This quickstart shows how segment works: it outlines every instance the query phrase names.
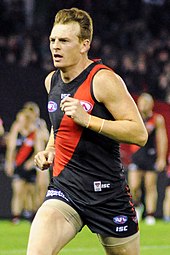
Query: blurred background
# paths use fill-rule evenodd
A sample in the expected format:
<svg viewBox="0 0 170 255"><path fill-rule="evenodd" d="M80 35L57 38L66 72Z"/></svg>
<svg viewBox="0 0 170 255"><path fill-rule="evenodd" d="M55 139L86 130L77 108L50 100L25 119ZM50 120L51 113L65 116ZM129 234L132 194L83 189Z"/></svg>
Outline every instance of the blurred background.
<svg viewBox="0 0 170 255"><path fill-rule="evenodd" d="M0 97L0 115L3 119L5 128L8 130L15 114L21 107L25 101L30 100L36 101L40 106L43 117L47 118L46 107L46 93L44 89L44 78L53 68L49 47L49 36L53 23L56 12L62 8L79 7L89 12L94 20L94 37L91 50L89 55L93 58L102 58L103 62L108 65L121 75L125 81L130 92L134 94L139 94L143 91L147 91L153 95L155 99L170 103L170 60L169 56L170 44L170 34L169 30L170 24L170 0L137 0L133 1L123 0L109 0L105 1L95 0L35 0L0 0L0 86L1 90Z"/></svg>
<svg viewBox="0 0 170 255"><path fill-rule="evenodd" d="M56 12L63 8L77 7L88 11L92 17L94 22L94 37L89 55L92 58L101 58L104 64L108 65L123 78L126 83L128 89L135 99L143 92L147 92L151 94L155 101L155 109L163 114L165 118L169 137L170 131L170 25L170 0L137 0L133 1L125 0L78 0L0 0L0 116L3 122L5 132L8 132L15 118L16 114L27 101L34 101L39 105L42 118L47 122L47 126L50 127L47 111L47 95L44 86L44 80L47 74L54 69L49 49L49 37ZM0 193L5 191L6 197L3 197L4 208L0 212L0 216L9 215L8 203L10 196L9 190L10 180L5 178L6 184L5 186L0 185ZM1 171L3 171L5 143L1 138ZM157 215L161 215L161 206Z"/></svg>

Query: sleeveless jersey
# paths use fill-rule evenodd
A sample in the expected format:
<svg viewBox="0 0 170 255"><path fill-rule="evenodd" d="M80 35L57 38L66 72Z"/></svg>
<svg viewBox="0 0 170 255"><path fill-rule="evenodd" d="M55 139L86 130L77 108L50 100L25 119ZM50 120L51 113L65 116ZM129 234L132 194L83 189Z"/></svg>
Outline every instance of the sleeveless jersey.
<svg viewBox="0 0 170 255"><path fill-rule="evenodd" d="M51 82L51 87L49 95L48 109L52 125L54 129L55 146L56 154L54 163L52 183L58 188L64 191L77 201L81 203L94 205L106 201L112 200L113 196L118 200L124 201L129 201L129 195L122 165L120 160L119 143L102 135L78 125L70 118L63 113L60 108L60 102L64 97L69 96L79 99L85 111L92 115L109 120L114 120L112 116L105 106L96 100L93 93L93 78L99 70L104 69L111 70L100 62L96 61L89 66L77 77L74 80L67 84L62 81L59 70L56 71L53 76ZM103 92L105 88L105 84L103 84Z"/></svg>
<svg viewBox="0 0 170 255"><path fill-rule="evenodd" d="M139 166L140 169L147 170L155 170L155 162L157 157L156 142L156 120L158 115L157 113L153 113L151 117L150 117L143 121L148 132L148 140L145 146L143 147L136 147L136 152L135 150L132 156L132 162ZM133 149L132 150L133 152Z"/></svg>
<svg viewBox="0 0 170 255"><path fill-rule="evenodd" d="M31 132L28 136L24 136L20 133L18 134L16 147L16 151L15 166L18 167L22 166L25 162L27 160L31 157L34 151L35 133L36 132Z"/></svg>

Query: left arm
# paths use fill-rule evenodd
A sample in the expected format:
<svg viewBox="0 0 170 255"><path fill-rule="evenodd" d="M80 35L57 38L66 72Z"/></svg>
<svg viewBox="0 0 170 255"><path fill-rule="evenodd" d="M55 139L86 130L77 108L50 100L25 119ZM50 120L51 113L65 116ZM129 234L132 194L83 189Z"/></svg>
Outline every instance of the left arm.
<svg viewBox="0 0 170 255"><path fill-rule="evenodd" d="M78 124L87 127L96 132L99 132L108 137L119 142L130 143L136 144L140 146L144 146L147 140L148 135L142 119L137 107L134 101L130 95L123 81L119 76L112 72L107 70L100 70L95 76L93 82L94 95L99 102L104 104L115 120L104 120L100 118L95 116L91 116L86 112L84 111L79 102L79 100L73 98L67 97L61 101L61 108L65 113L67 115L71 117Z"/></svg>
<svg viewBox="0 0 170 255"><path fill-rule="evenodd" d="M156 122L156 140L157 152L156 167L158 171L163 171L166 165L167 154L168 148L168 141L166 128L165 121L163 116L159 114L157 117Z"/></svg>
<svg viewBox="0 0 170 255"><path fill-rule="evenodd" d="M42 138L41 134L38 129L36 129L35 134L34 148L34 152L30 158L26 161L24 165L25 169L29 171L30 170L35 166L34 162L34 158L35 156L38 152L43 150L44 148L44 141L40 138Z"/></svg>

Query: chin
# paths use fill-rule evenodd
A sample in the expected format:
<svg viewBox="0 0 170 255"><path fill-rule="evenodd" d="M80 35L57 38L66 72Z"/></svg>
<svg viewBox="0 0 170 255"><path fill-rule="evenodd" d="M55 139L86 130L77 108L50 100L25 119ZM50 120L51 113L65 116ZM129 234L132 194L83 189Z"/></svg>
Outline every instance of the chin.
<svg viewBox="0 0 170 255"><path fill-rule="evenodd" d="M56 62L58 63L54 62L54 66L57 68L62 68L63 66L63 64L62 64L58 62Z"/></svg>

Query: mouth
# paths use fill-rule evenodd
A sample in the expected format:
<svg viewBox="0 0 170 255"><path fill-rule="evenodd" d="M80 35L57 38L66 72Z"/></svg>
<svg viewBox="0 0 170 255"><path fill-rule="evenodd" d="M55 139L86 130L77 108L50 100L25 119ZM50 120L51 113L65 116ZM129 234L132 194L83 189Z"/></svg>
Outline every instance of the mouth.
<svg viewBox="0 0 170 255"><path fill-rule="evenodd" d="M58 54L54 54L53 57L55 61L59 61L64 57L62 55Z"/></svg>

